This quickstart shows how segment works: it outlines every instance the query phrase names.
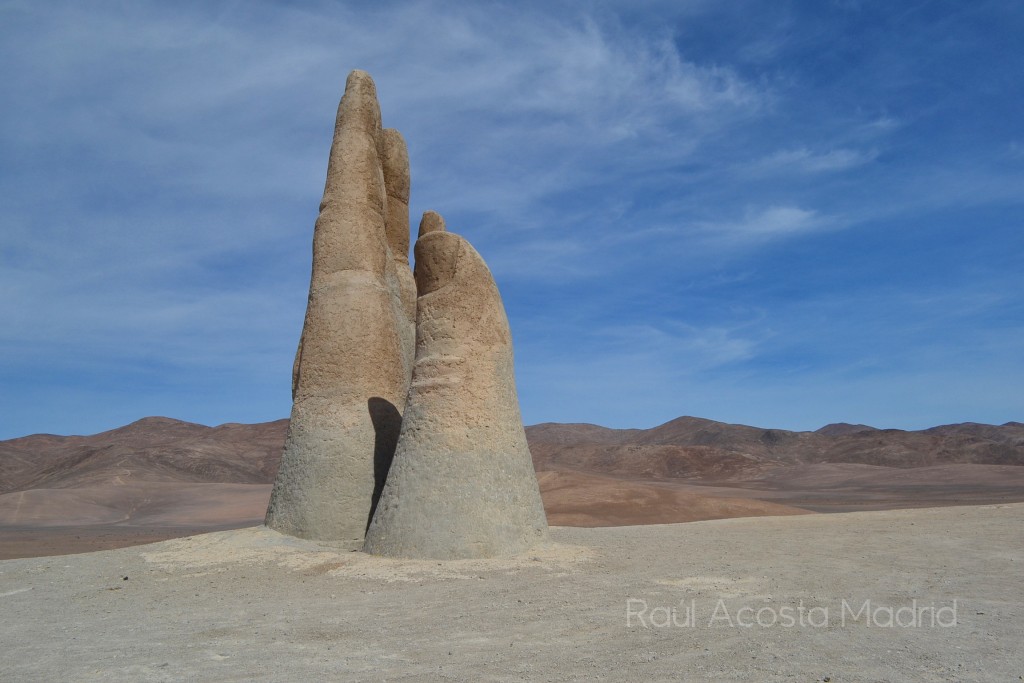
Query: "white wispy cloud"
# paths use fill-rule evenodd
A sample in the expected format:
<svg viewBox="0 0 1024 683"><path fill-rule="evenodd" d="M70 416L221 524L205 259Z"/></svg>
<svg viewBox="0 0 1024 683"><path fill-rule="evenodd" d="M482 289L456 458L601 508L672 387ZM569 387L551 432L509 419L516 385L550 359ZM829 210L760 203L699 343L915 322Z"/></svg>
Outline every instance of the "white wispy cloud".
<svg viewBox="0 0 1024 683"><path fill-rule="evenodd" d="M688 374L751 358L758 344L755 340L743 334L740 327L729 328L717 325L700 327L672 320L661 320L658 324L614 325L603 328L594 335L621 355L638 355L648 358L651 366L664 368L683 367Z"/></svg>
<svg viewBox="0 0 1024 683"><path fill-rule="evenodd" d="M750 170L759 174L769 174L789 172L804 173L808 174L838 172L861 166L874 160L877 156L877 151L839 148L821 152L815 152L807 148L800 148L779 151L751 163Z"/></svg>
<svg viewBox="0 0 1024 683"><path fill-rule="evenodd" d="M731 246L748 246L798 235L816 232L837 226L836 219L819 214L816 210L787 205L774 205L766 207L746 210L740 219L717 222L705 222L697 226L697 235L710 243Z"/></svg>

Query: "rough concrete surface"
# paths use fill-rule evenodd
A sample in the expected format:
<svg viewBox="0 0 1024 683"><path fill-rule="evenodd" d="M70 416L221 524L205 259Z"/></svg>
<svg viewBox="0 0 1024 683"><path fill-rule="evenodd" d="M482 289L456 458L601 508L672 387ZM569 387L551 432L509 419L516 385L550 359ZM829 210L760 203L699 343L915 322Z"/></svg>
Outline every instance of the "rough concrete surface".
<svg viewBox="0 0 1024 683"><path fill-rule="evenodd" d="M1022 583L1024 504L722 520L676 525L584 529L553 527L552 544L514 558L444 562L387 559L286 536L261 528L216 533L114 551L0 562L0 672L11 681L76 681L544 680L900 681L1016 681L1024 672L1020 651L1024 606ZM956 626L931 626L927 612L918 626L885 626L886 611L911 606L916 599L918 609L956 606ZM739 626L744 607L798 610L802 602L805 626ZM870 600L873 617L843 615L843 599L857 612ZM696 624L687 627L684 608L693 604ZM726 611L710 624L720 599ZM828 625L818 624L823 607L828 609ZM634 614L646 605L643 624Z"/></svg>
<svg viewBox="0 0 1024 683"><path fill-rule="evenodd" d="M355 70L349 77L338 111L323 198L314 232L312 273L307 310L293 372L293 408L281 464L266 516L268 526L298 537L361 542L394 450L412 372L414 289L408 261L409 163L404 141L396 131L383 131L375 85L367 73Z"/></svg>
<svg viewBox="0 0 1024 683"><path fill-rule="evenodd" d="M545 539L547 526L520 412L514 378L512 339L504 307L494 279L482 258L464 238L444 230L444 221L435 212L426 213L415 248L415 275L417 292L416 355L408 401L393 462L363 548L370 553L395 557L455 559L507 556L520 552Z"/></svg>

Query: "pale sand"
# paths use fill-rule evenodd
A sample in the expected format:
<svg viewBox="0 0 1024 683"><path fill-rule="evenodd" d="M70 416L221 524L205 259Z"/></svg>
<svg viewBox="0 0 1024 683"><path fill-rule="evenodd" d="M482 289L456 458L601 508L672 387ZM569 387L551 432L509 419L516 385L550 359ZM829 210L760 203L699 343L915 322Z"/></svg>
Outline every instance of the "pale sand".
<svg viewBox="0 0 1024 683"><path fill-rule="evenodd" d="M221 532L112 551L0 562L0 678L13 681L342 680L630 680L845 681L1017 681L1024 671L1020 648L1024 634L1024 504L720 520L663 526L552 529L553 545L513 559L446 562L388 560L286 537L261 528ZM887 628L842 611L843 599L857 610L869 599L875 608L956 606L957 625L947 628L929 625ZM724 617L709 627L719 598L734 621L744 606L797 615L800 600L819 622L827 607L829 626L728 627ZM667 612L651 609L675 607L677 622L685 620L679 601L696 607L696 625L653 627ZM627 599L647 601L646 627L636 619L627 627Z"/></svg>

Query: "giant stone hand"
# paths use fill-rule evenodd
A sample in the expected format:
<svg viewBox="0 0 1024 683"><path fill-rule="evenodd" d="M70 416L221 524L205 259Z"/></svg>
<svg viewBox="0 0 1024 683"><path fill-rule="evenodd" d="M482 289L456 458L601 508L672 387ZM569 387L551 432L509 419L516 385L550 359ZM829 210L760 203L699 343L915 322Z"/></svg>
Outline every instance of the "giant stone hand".
<svg viewBox="0 0 1024 683"><path fill-rule="evenodd" d="M266 517L267 526L294 536L337 542L387 556L447 559L492 557L520 552L547 538L546 521L521 419L515 385L511 335L501 298L486 263L465 239L446 231L439 214L425 213L416 247L415 281L409 267L409 165L404 141L396 131L382 129L375 87L367 73L351 73L338 112L323 200L314 233L313 266L306 317L293 370L293 409L282 461Z"/></svg>

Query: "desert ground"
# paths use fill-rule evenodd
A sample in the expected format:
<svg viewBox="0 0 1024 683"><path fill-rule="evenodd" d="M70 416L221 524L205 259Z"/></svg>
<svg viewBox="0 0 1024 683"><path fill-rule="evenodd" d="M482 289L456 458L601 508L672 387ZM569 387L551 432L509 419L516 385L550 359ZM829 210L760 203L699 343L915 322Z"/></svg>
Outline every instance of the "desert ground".
<svg viewBox="0 0 1024 683"><path fill-rule="evenodd" d="M1024 671L1020 650L1024 609L1023 503L994 505L715 520L684 524L552 529L552 544L521 556L499 560L446 562L387 560L342 548L294 539L260 527L212 533L117 550L0 562L0 667L6 680L22 681L573 680L886 681L1017 681Z"/></svg>

